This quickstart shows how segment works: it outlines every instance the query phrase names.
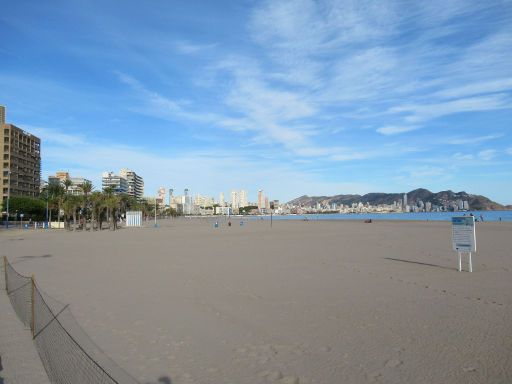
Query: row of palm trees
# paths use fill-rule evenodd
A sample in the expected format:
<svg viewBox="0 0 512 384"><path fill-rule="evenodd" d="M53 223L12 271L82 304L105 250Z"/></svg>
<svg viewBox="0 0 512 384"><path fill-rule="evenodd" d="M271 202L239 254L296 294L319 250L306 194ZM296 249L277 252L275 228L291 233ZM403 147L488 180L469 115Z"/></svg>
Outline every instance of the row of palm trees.
<svg viewBox="0 0 512 384"><path fill-rule="evenodd" d="M71 180L66 180L61 184L50 184L42 192L42 196L47 198L49 209L49 221L52 222L52 215L56 214L59 228L62 218L65 228L69 230L75 230L80 229L86 231L100 230L104 229L104 225L112 230L117 229L117 224L120 216L128 210L137 210L142 211L144 216L151 214L152 210L151 205L144 201L138 201L133 197L126 194L115 194L113 188L109 187L104 189L103 192L94 191L94 187L91 182L87 181L80 185L81 195L70 194L70 188L72 184Z"/></svg>

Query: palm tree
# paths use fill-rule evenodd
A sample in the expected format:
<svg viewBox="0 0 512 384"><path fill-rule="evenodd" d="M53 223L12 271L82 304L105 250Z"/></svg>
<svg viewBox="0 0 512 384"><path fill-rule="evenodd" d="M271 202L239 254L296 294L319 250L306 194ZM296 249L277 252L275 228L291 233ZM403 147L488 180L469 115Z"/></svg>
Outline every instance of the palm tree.
<svg viewBox="0 0 512 384"><path fill-rule="evenodd" d="M50 214L49 220L50 224L52 220L51 217L52 209L57 209L58 226L60 227L60 213L63 200L64 193L64 189L63 185L59 184L51 184L47 186L48 190L48 200L50 207L49 215Z"/></svg>
<svg viewBox="0 0 512 384"><path fill-rule="evenodd" d="M88 197L90 193L91 193L93 189L93 184L89 181L85 181L85 182L81 184L80 188L82 189L84 197L83 198L83 214L85 219L84 221L84 225L83 230L87 230L87 211L89 204Z"/></svg>
<svg viewBox="0 0 512 384"><path fill-rule="evenodd" d="M72 186L72 181L69 179L65 179L63 183L65 190L66 196L68 193L69 187Z"/></svg>
<svg viewBox="0 0 512 384"><path fill-rule="evenodd" d="M91 229L94 230L94 224L97 219L99 221L103 208L103 201L104 197L101 192L96 191L91 194L90 200L91 204ZM99 228L99 225L96 227Z"/></svg>
<svg viewBox="0 0 512 384"><path fill-rule="evenodd" d="M107 217L112 220L112 227L111 227L109 222L109 228L113 230L117 229L117 211L119 207L120 201L120 200L119 196L115 195L110 195L112 196L107 197L105 201L107 208Z"/></svg>
<svg viewBox="0 0 512 384"><path fill-rule="evenodd" d="M107 220L109 223L109 229L110 227L110 209L112 205L110 200L114 195L114 188L109 186L109 187L104 188L103 192L104 194L103 205L107 210Z"/></svg>
<svg viewBox="0 0 512 384"><path fill-rule="evenodd" d="M79 206L79 200L77 196L69 195L64 199L63 205L66 221L65 227L69 230L69 218L72 217L74 223L73 230L77 229L76 228L76 212Z"/></svg>

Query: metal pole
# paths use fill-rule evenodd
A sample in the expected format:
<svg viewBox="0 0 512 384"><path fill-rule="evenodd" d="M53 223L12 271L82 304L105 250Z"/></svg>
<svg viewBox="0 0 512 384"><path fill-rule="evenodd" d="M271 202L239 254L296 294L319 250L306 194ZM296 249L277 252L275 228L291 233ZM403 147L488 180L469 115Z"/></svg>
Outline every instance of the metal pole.
<svg viewBox="0 0 512 384"><path fill-rule="evenodd" d="M273 216L273 211L271 210L270 214L271 212L271 226L272 228L273 218L272 220Z"/></svg>
<svg viewBox="0 0 512 384"><path fill-rule="evenodd" d="M458 256L459 266L458 271L461 271L462 269L461 256L461 252L458 252Z"/></svg>
<svg viewBox="0 0 512 384"><path fill-rule="evenodd" d="M47 185L46 194L46 229L50 228L49 227L48 220L48 203L49 199L48 194L48 187Z"/></svg>
<svg viewBox="0 0 512 384"><path fill-rule="evenodd" d="M9 293L8 290L8 281L7 266L8 262L7 261L7 257L5 256L3 256L4 263L4 267L5 283L5 288L7 293Z"/></svg>
<svg viewBox="0 0 512 384"><path fill-rule="evenodd" d="M9 226L9 211L10 193L11 176L11 172L9 169L8 174L8 184L7 203L6 208L7 216L6 227L8 230Z"/></svg>
<svg viewBox="0 0 512 384"><path fill-rule="evenodd" d="M469 252L469 272L472 272L472 254L473 253Z"/></svg>
<svg viewBox="0 0 512 384"><path fill-rule="evenodd" d="M31 278L32 294L32 300L31 306L32 318L31 327L33 339L35 335L35 278L33 274Z"/></svg>

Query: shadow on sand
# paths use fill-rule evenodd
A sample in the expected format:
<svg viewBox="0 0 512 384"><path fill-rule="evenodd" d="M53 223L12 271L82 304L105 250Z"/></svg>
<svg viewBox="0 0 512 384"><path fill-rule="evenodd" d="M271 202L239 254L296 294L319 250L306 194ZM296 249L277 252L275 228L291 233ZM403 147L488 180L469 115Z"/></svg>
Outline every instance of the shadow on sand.
<svg viewBox="0 0 512 384"><path fill-rule="evenodd" d="M166 376L163 376L159 377L157 382L156 383L152 382L148 382L144 384L172 384L172 381L170 377ZM0 383L1 384L1 381Z"/></svg>
<svg viewBox="0 0 512 384"><path fill-rule="evenodd" d="M18 257L15 261L9 263L12 265L24 262L31 259L44 258L49 258L53 256L52 254L43 254L45 255L31 256L22 256Z"/></svg>
<svg viewBox="0 0 512 384"><path fill-rule="evenodd" d="M433 267L450 270L456 270L456 268L447 267L439 265L421 262L408 260L393 258L392 258L387 257L383 259L389 260L402 262L415 264Z"/></svg>

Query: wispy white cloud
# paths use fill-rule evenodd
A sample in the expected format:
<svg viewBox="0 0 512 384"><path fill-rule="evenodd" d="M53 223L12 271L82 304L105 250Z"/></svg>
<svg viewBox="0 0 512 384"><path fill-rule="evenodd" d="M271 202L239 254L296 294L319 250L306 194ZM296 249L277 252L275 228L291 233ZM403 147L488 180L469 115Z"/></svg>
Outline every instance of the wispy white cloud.
<svg viewBox="0 0 512 384"><path fill-rule="evenodd" d="M494 159L497 155L497 150L493 149L486 149L488 150L483 150L478 152L478 157L483 160L486 161L488 161Z"/></svg>
<svg viewBox="0 0 512 384"><path fill-rule="evenodd" d="M418 126L385 126L377 129L376 131L384 135L393 135L412 131L418 129Z"/></svg>
<svg viewBox="0 0 512 384"><path fill-rule="evenodd" d="M437 98L460 98L469 96L486 94L493 93L498 93L512 90L512 78L499 78L501 79L492 80L484 82L480 82L461 86L454 88L447 88L432 94L432 97Z"/></svg>
<svg viewBox="0 0 512 384"><path fill-rule="evenodd" d="M129 75L121 72L116 72L120 81L128 85L134 92L140 101L135 108L136 112L142 113L163 119L174 121L182 119L203 122L211 122L219 119L219 115L205 111L192 110L188 108L190 104L187 100L174 100L164 96L157 92L152 91L146 88L140 81Z"/></svg>
<svg viewBox="0 0 512 384"><path fill-rule="evenodd" d="M457 145L461 145L478 144L488 141L495 140L503 137L505 135L499 134L494 134L492 135L478 136L474 137L469 135L465 137L456 137L448 138L446 141L447 144Z"/></svg>
<svg viewBox="0 0 512 384"><path fill-rule="evenodd" d="M213 49L218 45L214 43L208 44L201 44L193 43L189 41L179 41L175 43L176 49L179 52L185 54L193 54L204 53L205 51L209 51Z"/></svg>
<svg viewBox="0 0 512 384"><path fill-rule="evenodd" d="M405 114L404 120L410 123L420 123L440 117L457 113L495 110L500 109L508 109L512 108L512 99L506 94L497 94L488 96L464 98L445 102L425 104L406 104L390 108L389 113L401 113Z"/></svg>

